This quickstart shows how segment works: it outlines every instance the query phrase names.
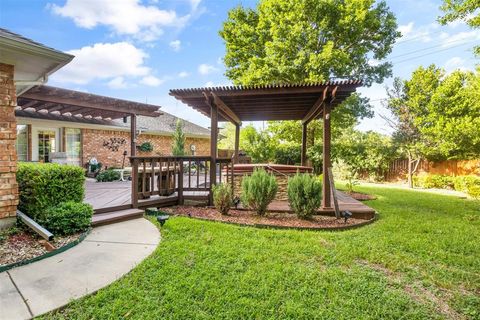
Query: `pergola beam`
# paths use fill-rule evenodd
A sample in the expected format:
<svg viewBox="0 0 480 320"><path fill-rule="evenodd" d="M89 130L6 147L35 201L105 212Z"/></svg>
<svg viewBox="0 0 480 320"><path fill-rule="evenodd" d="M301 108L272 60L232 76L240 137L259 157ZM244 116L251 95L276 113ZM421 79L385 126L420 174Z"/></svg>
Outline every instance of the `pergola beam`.
<svg viewBox="0 0 480 320"><path fill-rule="evenodd" d="M213 92L211 92L214 102L217 106L220 112L221 111L228 116L232 121L235 125L240 125L241 121L237 115L228 106Z"/></svg>
<svg viewBox="0 0 480 320"><path fill-rule="evenodd" d="M302 120L302 124L307 124L315 118L316 114L318 114L319 110L321 110L324 102L326 101L328 93L329 86L326 86L324 89L322 94L317 100Z"/></svg>

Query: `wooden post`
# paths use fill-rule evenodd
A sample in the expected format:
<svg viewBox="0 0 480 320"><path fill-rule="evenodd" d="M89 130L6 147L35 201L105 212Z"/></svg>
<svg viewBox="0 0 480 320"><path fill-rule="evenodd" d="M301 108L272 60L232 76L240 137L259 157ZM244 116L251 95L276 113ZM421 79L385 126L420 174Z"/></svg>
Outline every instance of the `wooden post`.
<svg viewBox="0 0 480 320"><path fill-rule="evenodd" d="M307 142L307 129L308 123L306 122L302 124L302 137L301 156L301 165L304 166L306 165L306 160Z"/></svg>
<svg viewBox="0 0 480 320"><path fill-rule="evenodd" d="M138 195L139 189L138 172L139 162L138 164L138 159L131 159L132 171L131 175L132 183L131 197L132 205L133 208L138 208Z"/></svg>
<svg viewBox="0 0 480 320"><path fill-rule="evenodd" d="M130 134L131 140L131 150L130 154L131 156L135 156L136 154L136 129L136 116L135 114L131 114L130 118L131 118Z"/></svg>
<svg viewBox="0 0 480 320"><path fill-rule="evenodd" d="M328 169L331 165L331 126L330 121L331 107L330 103L324 103L323 110L323 190L322 209L331 209L331 191L328 174Z"/></svg>
<svg viewBox="0 0 480 320"><path fill-rule="evenodd" d="M239 124L235 124L236 129L235 132L235 137L234 154L234 164L238 163L239 159L239 140L240 130L240 126Z"/></svg>
<svg viewBox="0 0 480 320"><path fill-rule="evenodd" d="M210 183L209 202L211 206L213 203L213 196L212 187L216 182L216 172L217 148L218 126L218 107L214 104L213 99L209 98L210 102L211 112L210 116L211 118L211 146L210 150L211 154L210 173Z"/></svg>
<svg viewBox="0 0 480 320"><path fill-rule="evenodd" d="M183 163L183 159L180 159L179 163L178 182L178 203L179 205L183 205L184 204L183 187L183 172L184 168Z"/></svg>

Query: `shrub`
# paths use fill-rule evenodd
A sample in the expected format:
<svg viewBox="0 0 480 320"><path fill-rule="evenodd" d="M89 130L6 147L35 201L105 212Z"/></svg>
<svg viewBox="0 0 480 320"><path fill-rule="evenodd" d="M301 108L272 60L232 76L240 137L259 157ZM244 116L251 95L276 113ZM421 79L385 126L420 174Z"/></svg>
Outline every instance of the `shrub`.
<svg viewBox="0 0 480 320"><path fill-rule="evenodd" d="M242 182L242 191L241 200L244 205L256 211L260 215L264 215L268 206L275 196L278 188L277 182L274 176L268 173L263 169L256 169L251 176L244 176Z"/></svg>
<svg viewBox="0 0 480 320"><path fill-rule="evenodd" d="M470 187L475 186L480 186L480 177L469 175L467 176L458 176L454 178L454 189L458 191L465 192L467 192Z"/></svg>
<svg viewBox="0 0 480 320"><path fill-rule="evenodd" d="M277 146L274 150L274 163L278 164L282 164L293 165L301 162L301 145L296 143L282 143Z"/></svg>
<svg viewBox="0 0 480 320"><path fill-rule="evenodd" d="M99 173L96 177L97 182L107 182L116 181L120 179L120 173L121 172L115 171L112 169L108 169L104 171Z"/></svg>
<svg viewBox="0 0 480 320"><path fill-rule="evenodd" d="M19 187L19 210L20 210L35 220L38 216L45 213L45 210L50 207L66 201L82 202L84 197L84 183L85 179L84 174L84 169L76 166L55 164L29 163L18 163L17 180Z"/></svg>
<svg viewBox="0 0 480 320"><path fill-rule="evenodd" d="M454 182L455 178L451 176L442 175L426 174L427 175L422 175L416 176L418 177L414 179L414 185L427 189L433 188L444 189L453 189L454 187Z"/></svg>
<svg viewBox="0 0 480 320"><path fill-rule="evenodd" d="M309 218L314 214L316 209L320 206L322 198L322 184L316 177L309 174L297 174L293 177L289 178L287 187L288 199L290 206L299 218Z"/></svg>
<svg viewBox="0 0 480 320"><path fill-rule="evenodd" d="M468 195L475 199L480 199L480 185L472 185L468 187L467 192Z"/></svg>
<svg viewBox="0 0 480 320"><path fill-rule="evenodd" d="M91 205L69 201L61 203L46 210L45 214L38 219L38 222L48 230L53 233L66 235L78 232L85 231L90 226L93 213L93 209Z"/></svg>
<svg viewBox="0 0 480 320"><path fill-rule="evenodd" d="M228 213L233 202L233 194L231 185L224 183L219 183L221 184L214 185L212 189L213 192L213 196L214 204L217 210L222 214L228 214Z"/></svg>

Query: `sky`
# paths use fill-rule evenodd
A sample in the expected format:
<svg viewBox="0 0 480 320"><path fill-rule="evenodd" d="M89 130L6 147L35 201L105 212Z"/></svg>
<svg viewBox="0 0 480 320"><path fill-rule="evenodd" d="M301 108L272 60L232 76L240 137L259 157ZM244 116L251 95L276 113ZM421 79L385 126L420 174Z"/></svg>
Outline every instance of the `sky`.
<svg viewBox="0 0 480 320"><path fill-rule="evenodd" d="M238 5L255 8L257 1L240 0L109 0L0 0L0 26L46 45L75 55L75 60L50 77L48 84L65 88L158 105L165 111L205 127L209 127L209 119L168 95L169 89L227 85L232 83L226 78L222 59L225 53L225 46L218 33L227 17L228 11ZM393 64L393 77L407 78L420 65L426 66L433 63L449 72L456 69L473 70L480 60L474 57L472 47L480 43L480 30L472 30L461 21L443 27L437 23L440 1L426 0L386 1L397 17L398 29L403 35L397 42L388 58ZM358 90L370 99L375 111L375 118L362 120L358 128L365 131L370 130L388 134L391 130L383 119L388 113L382 105L386 96L385 86L391 86L394 78L390 78L379 84Z"/></svg>

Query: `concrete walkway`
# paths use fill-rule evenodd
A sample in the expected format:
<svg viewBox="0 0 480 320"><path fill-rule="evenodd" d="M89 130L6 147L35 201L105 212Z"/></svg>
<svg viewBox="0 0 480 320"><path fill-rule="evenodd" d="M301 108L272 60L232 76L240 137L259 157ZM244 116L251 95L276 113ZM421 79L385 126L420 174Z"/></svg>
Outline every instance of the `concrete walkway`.
<svg viewBox="0 0 480 320"><path fill-rule="evenodd" d="M137 219L95 228L82 243L64 252L49 258L24 266L0 273L0 319L29 319L62 306L73 300L93 292L115 281L128 272L154 251L160 240L160 235L158 229L146 219Z"/></svg>

